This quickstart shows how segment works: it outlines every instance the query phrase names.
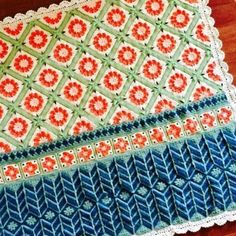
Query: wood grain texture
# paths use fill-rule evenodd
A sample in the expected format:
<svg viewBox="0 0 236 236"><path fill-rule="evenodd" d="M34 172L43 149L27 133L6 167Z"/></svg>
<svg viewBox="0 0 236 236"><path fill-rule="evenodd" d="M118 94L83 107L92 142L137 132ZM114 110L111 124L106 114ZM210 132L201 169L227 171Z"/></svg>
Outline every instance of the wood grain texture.
<svg viewBox="0 0 236 236"><path fill-rule="evenodd" d="M226 55L225 59L229 66L230 73L234 75L234 83L236 86L236 0L210 0L210 4L209 4L212 9L212 15L216 22L216 26L220 33L220 38L223 42L223 50ZM13 16L17 13L24 13L29 10L36 10L40 7L47 7L53 3L58 3L62 0L0 0L0 20L7 16ZM203 229L196 233L188 233L181 236L236 236L236 222L228 223L223 226L215 226L207 229Z"/></svg>

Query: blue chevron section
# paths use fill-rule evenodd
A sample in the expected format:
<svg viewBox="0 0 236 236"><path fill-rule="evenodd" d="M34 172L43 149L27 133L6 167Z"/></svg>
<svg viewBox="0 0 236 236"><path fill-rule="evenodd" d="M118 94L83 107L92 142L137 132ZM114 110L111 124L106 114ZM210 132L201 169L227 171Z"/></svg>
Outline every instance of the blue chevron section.
<svg viewBox="0 0 236 236"><path fill-rule="evenodd" d="M66 235L70 236L77 235L129 235L163 227L180 222L199 219L233 208L236 202L236 129L233 125L217 131L192 137L188 139L136 152L94 163L86 164L76 169L68 169L62 172L36 177L28 181L0 186L0 235L38 235Z"/></svg>

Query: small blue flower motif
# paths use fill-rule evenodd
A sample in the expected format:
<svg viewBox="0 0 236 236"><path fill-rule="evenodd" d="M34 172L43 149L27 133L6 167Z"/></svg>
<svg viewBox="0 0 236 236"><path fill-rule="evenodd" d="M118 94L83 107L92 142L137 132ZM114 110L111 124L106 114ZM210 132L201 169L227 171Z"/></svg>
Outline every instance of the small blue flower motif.
<svg viewBox="0 0 236 236"><path fill-rule="evenodd" d="M137 192L141 195L143 196L148 192L147 188L146 188L143 186L139 188Z"/></svg>
<svg viewBox="0 0 236 236"><path fill-rule="evenodd" d="M45 218L49 220L53 219L55 217L55 213L51 211L49 211L45 214Z"/></svg>
<svg viewBox="0 0 236 236"><path fill-rule="evenodd" d="M230 171L234 173L236 173L236 164L231 164L229 168Z"/></svg>
<svg viewBox="0 0 236 236"><path fill-rule="evenodd" d="M111 198L110 198L107 196L103 198L102 201L103 203L107 205L111 202Z"/></svg>
<svg viewBox="0 0 236 236"><path fill-rule="evenodd" d="M166 184L162 182L159 182L157 185L157 189L161 191L162 191L166 188Z"/></svg>
<svg viewBox="0 0 236 236"><path fill-rule="evenodd" d="M203 177L199 172L198 174L196 174L193 178L193 179L195 182L200 183L202 181Z"/></svg>
<svg viewBox="0 0 236 236"><path fill-rule="evenodd" d="M179 178L175 180L175 185L179 187L182 187L180 186L184 185L185 181L182 179Z"/></svg>
<svg viewBox="0 0 236 236"><path fill-rule="evenodd" d="M26 220L26 223L31 226L33 226L36 222L37 221L35 217L31 216Z"/></svg>
<svg viewBox="0 0 236 236"><path fill-rule="evenodd" d="M221 170L218 168L214 168L211 173L212 173L213 176L217 177L221 174Z"/></svg>
<svg viewBox="0 0 236 236"><path fill-rule="evenodd" d="M129 193L125 192L123 192L120 194L120 198L123 200L127 200L129 197Z"/></svg>
<svg viewBox="0 0 236 236"><path fill-rule="evenodd" d="M88 200L84 202L83 206L86 210L90 210L92 207L92 203Z"/></svg>
<svg viewBox="0 0 236 236"><path fill-rule="evenodd" d="M13 231L15 231L18 225L16 222L12 221L7 225L8 230Z"/></svg>
<svg viewBox="0 0 236 236"><path fill-rule="evenodd" d="M68 216L72 215L74 213L74 209L72 207L68 206L64 211L64 214Z"/></svg>

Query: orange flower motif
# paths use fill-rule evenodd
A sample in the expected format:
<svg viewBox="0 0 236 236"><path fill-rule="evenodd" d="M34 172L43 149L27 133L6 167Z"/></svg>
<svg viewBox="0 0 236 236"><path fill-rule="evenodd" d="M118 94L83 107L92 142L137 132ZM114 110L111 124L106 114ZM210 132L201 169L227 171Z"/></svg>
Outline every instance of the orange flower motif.
<svg viewBox="0 0 236 236"><path fill-rule="evenodd" d="M146 136L145 135L140 133L137 133L133 135L134 137L133 136L132 141L136 148L142 148L146 146L148 141Z"/></svg>
<svg viewBox="0 0 236 236"><path fill-rule="evenodd" d="M22 166L23 171L26 176L33 176L37 174L38 166L37 162L34 163L33 161L28 161L28 163L27 161L23 167Z"/></svg>
<svg viewBox="0 0 236 236"><path fill-rule="evenodd" d="M92 123L84 120L80 120L82 121L78 121L75 125L73 129L73 134L76 135L80 134L84 132L91 131L93 130L93 126Z"/></svg>
<svg viewBox="0 0 236 236"><path fill-rule="evenodd" d="M122 110L122 111L117 112L114 117L113 120L113 124L119 124L123 122L130 121L134 119L134 117L131 112L126 111Z"/></svg>
<svg viewBox="0 0 236 236"><path fill-rule="evenodd" d="M175 49L176 45L176 41L174 37L168 34L163 34L157 41L157 46L160 51L164 53L170 53Z"/></svg>
<svg viewBox="0 0 236 236"><path fill-rule="evenodd" d="M3 28L6 33L12 36L16 36L20 34L23 29L23 23L21 22L15 25L8 26Z"/></svg>
<svg viewBox="0 0 236 236"><path fill-rule="evenodd" d="M83 147L81 147L79 152L78 153L78 157L79 157L81 161L88 161L92 159L92 155L93 153L91 149L92 148L89 148L85 146Z"/></svg>
<svg viewBox="0 0 236 236"><path fill-rule="evenodd" d="M93 13L99 12L97 11L101 8L102 2L101 0L96 0L98 1L93 1L88 4L82 6L82 9L88 13L95 14Z"/></svg>
<svg viewBox="0 0 236 236"><path fill-rule="evenodd" d="M83 20L79 19L76 18L76 19L71 20L68 26L68 31L70 35L76 38L80 38L84 36L86 32L87 28L86 24Z"/></svg>
<svg viewBox="0 0 236 236"><path fill-rule="evenodd" d="M39 80L42 85L46 87L52 87L58 82L59 78L59 74L55 70L51 69L45 69L40 73L39 78Z"/></svg>
<svg viewBox="0 0 236 236"><path fill-rule="evenodd" d="M162 65L157 61L153 59L154 60L149 60L144 64L143 68L143 72L144 76L150 80L154 80L160 76L162 71Z"/></svg>
<svg viewBox="0 0 236 236"><path fill-rule="evenodd" d="M161 99L163 100L158 101L156 105L155 106L155 113L158 113L162 112L166 110L171 110L175 108L175 106L174 106L172 101L165 99Z"/></svg>
<svg viewBox="0 0 236 236"><path fill-rule="evenodd" d="M226 124L227 123L228 123L232 120L232 116L233 114L231 109L229 108L224 107L220 109L217 115L217 116L219 120L220 121Z"/></svg>
<svg viewBox="0 0 236 236"><path fill-rule="evenodd" d="M39 131L41 132L38 132L35 136L33 140L33 145L36 146L40 145L40 144L52 141L53 138L52 137L50 133L43 131Z"/></svg>
<svg viewBox="0 0 236 236"><path fill-rule="evenodd" d="M0 59L2 59L7 55L9 47L8 46L4 41L0 40Z"/></svg>
<svg viewBox="0 0 236 236"><path fill-rule="evenodd" d="M102 52L106 51L111 47L112 41L111 37L108 34L104 33L99 33L94 37L93 41L94 47L98 50Z"/></svg>
<svg viewBox="0 0 236 236"><path fill-rule="evenodd" d="M205 26L204 24L199 24L198 26L197 24L196 34L197 38L201 40L203 42L209 42L210 40L208 36L208 34L207 36L204 32Z"/></svg>
<svg viewBox="0 0 236 236"><path fill-rule="evenodd" d="M101 143L100 141L96 147L96 151L99 155L100 153L102 157L108 156L110 153L111 149L111 145L105 142L106 141L101 141Z"/></svg>
<svg viewBox="0 0 236 236"><path fill-rule="evenodd" d="M54 58L59 62L64 63L69 62L73 55L73 51L72 48L67 44L61 43L57 45L53 52Z"/></svg>
<svg viewBox="0 0 236 236"><path fill-rule="evenodd" d="M129 143L126 139L122 138L117 138L116 142L115 140L114 143L114 147L116 151L116 152L121 153L122 153L126 152L129 148Z"/></svg>
<svg viewBox="0 0 236 236"><path fill-rule="evenodd" d="M7 153L11 151L12 151L10 145L8 145L8 144L1 141L0 142L0 153Z"/></svg>
<svg viewBox="0 0 236 236"><path fill-rule="evenodd" d="M79 100L81 98L83 91L82 86L76 82L69 82L64 88L64 94L65 98L69 100L70 101L74 102Z"/></svg>
<svg viewBox="0 0 236 236"><path fill-rule="evenodd" d="M50 111L49 115L49 119L52 124L59 127L60 126L62 126L67 122L69 115L66 109L65 109L61 107L55 107Z"/></svg>
<svg viewBox="0 0 236 236"><path fill-rule="evenodd" d="M91 57L85 57L81 59L79 63L79 70L81 73L83 75L87 77L92 76L96 73L98 69L98 65L96 61L96 60Z"/></svg>
<svg viewBox="0 0 236 236"><path fill-rule="evenodd" d="M62 18L62 12L58 12L54 15L56 16L52 16L48 17L50 16L45 16L43 19L49 24L54 25L59 23Z"/></svg>
<svg viewBox="0 0 236 236"><path fill-rule="evenodd" d="M38 29L34 31L30 34L29 39L29 43L33 48L40 49L45 47L48 41L48 37L46 33L44 31L40 30L39 31Z"/></svg>
<svg viewBox="0 0 236 236"><path fill-rule="evenodd" d="M168 82L168 85L171 91L177 93L181 93L186 89L187 85L187 79L183 74L179 73L175 73L175 74L171 76Z"/></svg>
<svg viewBox="0 0 236 236"><path fill-rule="evenodd" d="M127 65L131 65L136 61L137 55L137 54L134 49L129 46L123 46L120 50L119 48L118 55L118 59L121 64Z"/></svg>
<svg viewBox="0 0 236 236"><path fill-rule="evenodd" d="M32 69L34 64L33 59L29 56L25 54L22 54L18 56L14 59L14 66L17 71L24 73L28 72Z"/></svg>
<svg viewBox="0 0 236 236"><path fill-rule="evenodd" d="M118 27L122 26L125 22L126 18L124 11L118 8L113 8L115 9L110 10L107 15L107 19L108 23L114 27Z"/></svg>
<svg viewBox="0 0 236 236"><path fill-rule="evenodd" d="M184 51L183 56L182 54L182 59L185 64L189 66L194 66L198 64L200 62L201 58L201 53L195 48L189 47L191 48L189 48L185 50Z"/></svg>
<svg viewBox="0 0 236 236"><path fill-rule="evenodd" d="M24 105L26 109L27 110L31 112L37 112L42 109L44 101L43 97L38 93L32 92L33 93L29 93L26 97L24 101Z"/></svg>
<svg viewBox="0 0 236 236"><path fill-rule="evenodd" d="M48 172L50 172L54 170L55 169L57 169L57 163L54 157L46 156L48 157L43 158L41 162L42 164L43 169Z"/></svg>
<svg viewBox="0 0 236 236"><path fill-rule="evenodd" d="M172 138L177 139L181 137L181 132L182 130L180 126L175 124L170 124L167 130L167 133L171 139Z"/></svg>
<svg viewBox="0 0 236 236"><path fill-rule="evenodd" d="M154 128L153 130L152 128L151 138L154 143L159 143L164 142L164 135L163 131L158 128Z"/></svg>
<svg viewBox="0 0 236 236"><path fill-rule="evenodd" d="M177 28L183 28L188 25L189 21L190 21L190 17L188 13L184 10L177 9L172 15L170 19L172 25Z"/></svg>
<svg viewBox="0 0 236 236"><path fill-rule="evenodd" d="M17 138L23 137L27 132L28 130L28 126L29 126L27 122L23 118L19 117L16 117L12 119L9 123L8 130L11 135Z"/></svg>
<svg viewBox="0 0 236 236"><path fill-rule="evenodd" d="M89 108L91 113L97 116L101 116L105 114L107 112L108 108L108 103L106 99L101 96L94 96L89 102Z"/></svg>
<svg viewBox="0 0 236 236"><path fill-rule="evenodd" d="M123 81L122 75L116 71L111 71L107 73L104 77L104 83L105 87L112 91L114 91L120 89L122 85Z"/></svg>
<svg viewBox="0 0 236 236"><path fill-rule="evenodd" d="M201 118L201 123L202 121L203 126L210 127L214 127L216 124L216 119L214 115L209 113L204 113Z"/></svg>
<svg viewBox="0 0 236 236"><path fill-rule="evenodd" d="M147 0L145 4L145 8L148 14L150 14L152 16L156 16L160 15L163 11L164 9L164 5L163 0Z"/></svg>
<svg viewBox="0 0 236 236"><path fill-rule="evenodd" d="M212 63L210 63L207 68L207 73L208 77L214 81L220 81L222 80L220 76L221 75L219 75L215 73L216 63L214 62Z"/></svg>
<svg viewBox="0 0 236 236"><path fill-rule="evenodd" d="M13 165L9 165L5 167L6 169L5 168L4 172L6 176L7 177L12 181L18 179L20 176L19 168Z"/></svg>
<svg viewBox="0 0 236 236"><path fill-rule="evenodd" d="M134 86L129 92L129 98L132 103L136 105L141 105L145 104L148 100L148 98L149 94L146 88L141 86L142 85L136 85L138 86Z"/></svg>
<svg viewBox="0 0 236 236"><path fill-rule="evenodd" d="M213 92L209 89L211 88L208 88L202 85L203 86L201 86L195 90L194 94L193 95L194 101L197 101L206 97L209 97L213 95Z"/></svg>
<svg viewBox="0 0 236 236"><path fill-rule="evenodd" d="M14 97L18 92L19 91L19 87L18 83L13 79L7 78L3 80L0 83L0 94L5 97L10 98Z"/></svg>
<svg viewBox="0 0 236 236"><path fill-rule="evenodd" d="M193 119L189 118L188 117L185 121L184 126L184 128L188 133L193 134L194 134L198 131L199 125L197 121Z"/></svg>
<svg viewBox="0 0 236 236"><path fill-rule="evenodd" d="M75 157L72 153L68 152L63 152L61 157L60 158L61 163L65 166L68 167L74 164L75 162Z"/></svg>
<svg viewBox="0 0 236 236"><path fill-rule="evenodd" d="M136 39L140 41L147 40L150 35L151 31L150 30L150 26L145 22L137 22L139 23L135 23L132 29L132 36Z"/></svg>

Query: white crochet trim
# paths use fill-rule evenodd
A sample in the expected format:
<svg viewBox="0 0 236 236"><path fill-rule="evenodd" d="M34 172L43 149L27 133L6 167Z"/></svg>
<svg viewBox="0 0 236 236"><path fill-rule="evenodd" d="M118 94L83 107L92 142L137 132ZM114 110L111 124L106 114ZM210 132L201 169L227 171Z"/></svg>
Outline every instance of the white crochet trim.
<svg viewBox="0 0 236 236"><path fill-rule="evenodd" d="M199 6L199 11L201 15L203 21L206 26L208 34L212 42L211 46L211 50L218 66L222 70L219 70L223 79L223 88L236 114L236 88L232 84L233 80L233 76L228 72L228 65L224 61L225 55L223 51L221 50L222 46L222 42L219 38L219 34L218 30L214 26L215 22L211 15L211 8L207 6L209 1L210 0L202 0ZM182 234L188 231L195 232L199 231L203 226L204 228L213 226L214 224L221 225L225 224L228 221L236 221L236 211L227 211L218 215L210 217L194 222L190 221L186 223L176 225L172 225L160 230L150 232L145 234L145 236L172 236L177 233L178 234ZM30 10L25 14L18 13L13 17L7 17L2 21L0 21L0 27L5 25L12 24L16 23L20 21L27 22L33 19L37 19L57 10L69 10L73 8L77 7L82 3L84 3L91 0L72 0L70 1L63 1L59 4L53 4L46 8L42 7L35 11Z"/></svg>

